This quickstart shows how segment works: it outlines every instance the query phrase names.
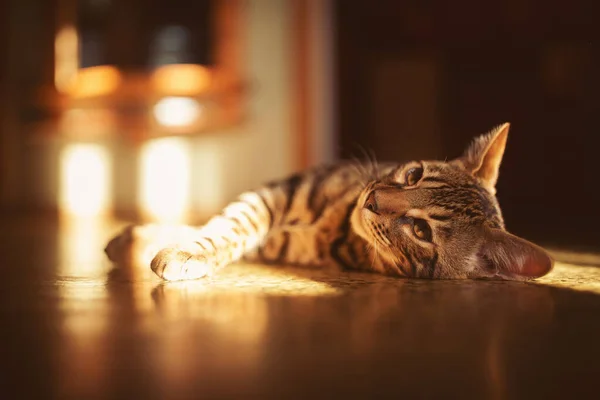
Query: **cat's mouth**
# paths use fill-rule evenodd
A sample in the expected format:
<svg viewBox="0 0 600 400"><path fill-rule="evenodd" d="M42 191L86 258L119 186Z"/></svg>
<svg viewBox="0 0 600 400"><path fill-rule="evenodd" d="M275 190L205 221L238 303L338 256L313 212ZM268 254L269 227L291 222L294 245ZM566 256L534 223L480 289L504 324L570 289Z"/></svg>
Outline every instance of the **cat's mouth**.
<svg viewBox="0 0 600 400"><path fill-rule="evenodd" d="M380 223L377 203L375 197L375 191L368 187L361 195L353 212L351 218L351 223L354 229L361 237L369 242L389 246L391 243L385 234L385 227Z"/></svg>
<svg viewBox="0 0 600 400"><path fill-rule="evenodd" d="M368 224L371 236L374 240L376 242L380 245L385 246L389 246L392 244L390 240L386 234L386 229L384 225L380 223L371 220L366 224Z"/></svg>

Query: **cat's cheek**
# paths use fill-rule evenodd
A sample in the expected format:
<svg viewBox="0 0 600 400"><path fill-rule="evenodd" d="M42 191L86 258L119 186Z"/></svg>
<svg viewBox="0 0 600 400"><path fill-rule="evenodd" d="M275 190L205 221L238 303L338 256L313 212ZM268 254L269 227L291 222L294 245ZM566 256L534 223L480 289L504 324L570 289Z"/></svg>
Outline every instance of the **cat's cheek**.
<svg viewBox="0 0 600 400"><path fill-rule="evenodd" d="M353 210L350 220L350 224L352 229L356 233L362 238L366 240L370 239L368 234L364 226L364 219L363 221L364 216L362 214L363 210L362 210L357 207Z"/></svg>
<svg viewBox="0 0 600 400"><path fill-rule="evenodd" d="M498 270L491 264L484 261L477 255L472 255L464 261L466 277L472 279L502 279L498 274Z"/></svg>
<svg viewBox="0 0 600 400"><path fill-rule="evenodd" d="M408 238L412 235L413 235L412 231L412 227L406 224L400 224L395 231L396 232L396 236L401 240L408 240Z"/></svg>

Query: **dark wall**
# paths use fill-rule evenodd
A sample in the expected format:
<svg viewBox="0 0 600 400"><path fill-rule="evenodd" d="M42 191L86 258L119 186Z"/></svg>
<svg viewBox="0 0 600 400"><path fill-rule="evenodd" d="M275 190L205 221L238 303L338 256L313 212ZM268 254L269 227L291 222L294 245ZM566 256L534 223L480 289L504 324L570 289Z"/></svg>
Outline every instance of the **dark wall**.
<svg viewBox="0 0 600 400"><path fill-rule="evenodd" d="M575 0L568 2L554 1L513 0L500 2L460 1L446 2L424 1L383 1L367 3L339 0L336 5L338 52L337 56L340 153L343 157L360 154L358 147L371 148L382 159L457 157L471 137L503 122L512 122L512 129L498 187L498 194L510 230L529 238L551 244L600 248L600 131L597 120L600 115L600 31L592 1Z"/></svg>
<svg viewBox="0 0 600 400"><path fill-rule="evenodd" d="M5 105L6 89L6 68L7 62L6 58L7 48L7 17L8 11L6 6L7 4L5 0L0 0L0 157L4 158L5 125L3 109ZM6 167L4 162L0 162L0 188L5 191L5 169Z"/></svg>

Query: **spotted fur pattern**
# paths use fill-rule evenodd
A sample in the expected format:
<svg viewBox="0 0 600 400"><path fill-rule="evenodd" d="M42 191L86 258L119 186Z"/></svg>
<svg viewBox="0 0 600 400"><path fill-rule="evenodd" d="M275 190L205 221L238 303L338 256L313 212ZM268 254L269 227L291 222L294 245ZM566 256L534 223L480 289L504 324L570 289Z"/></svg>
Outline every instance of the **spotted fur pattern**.
<svg viewBox="0 0 600 400"><path fill-rule="evenodd" d="M204 277L225 266L242 258L273 264L286 264L320 268L333 267L346 270L359 270L412 278L453 279L476 278L529 279L546 274L552 267L552 260L543 249L506 231L495 193L495 186L509 128L507 123L476 139L463 156L450 162L432 161L415 161L399 164L359 164L346 162L312 169L243 194L205 225L197 229L187 228L187 237L162 249L155 239L151 267L156 274L167 280L195 279ZM149 227L132 227L111 241L106 250L111 260L118 260L127 247L136 240L136 233L149 232Z"/></svg>

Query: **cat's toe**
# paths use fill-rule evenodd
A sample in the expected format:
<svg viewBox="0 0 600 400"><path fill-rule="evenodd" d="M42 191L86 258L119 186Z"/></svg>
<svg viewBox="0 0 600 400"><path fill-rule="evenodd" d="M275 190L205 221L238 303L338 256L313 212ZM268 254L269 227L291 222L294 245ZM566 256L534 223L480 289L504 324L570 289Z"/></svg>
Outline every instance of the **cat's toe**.
<svg viewBox="0 0 600 400"><path fill-rule="evenodd" d="M105 247L104 251L110 261L115 262L121 262L124 256L127 251L131 246L133 239L133 226L128 226L118 235L112 238Z"/></svg>
<svg viewBox="0 0 600 400"><path fill-rule="evenodd" d="M191 253L174 248L167 248L158 252L151 262L151 269L161 278L168 281L172 281L198 279L206 276L210 271L211 266L206 260L200 257L192 255Z"/></svg>

